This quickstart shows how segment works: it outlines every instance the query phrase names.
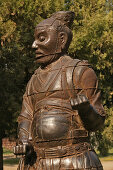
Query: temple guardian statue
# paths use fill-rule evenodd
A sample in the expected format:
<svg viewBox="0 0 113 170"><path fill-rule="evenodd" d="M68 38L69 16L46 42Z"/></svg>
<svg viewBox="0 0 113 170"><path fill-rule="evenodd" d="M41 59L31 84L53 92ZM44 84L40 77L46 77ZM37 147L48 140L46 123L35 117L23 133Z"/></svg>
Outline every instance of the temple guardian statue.
<svg viewBox="0 0 113 170"><path fill-rule="evenodd" d="M18 145L14 149L14 153L17 155L23 155L22 159L20 159L18 170L104 170L94 150L91 146L89 137L89 133L96 131L101 128L104 122L105 118L104 110L101 101L100 91L98 89L98 82L96 74L89 63L85 60L73 59L69 56L67 51L72 39L72 32L70 28L73 22L74 17L74 13L70 11L60 11L55 13L49 18L38 24L35 29L35 39L32 46L36 51L36 62L40 64L40 67L35 71L27 85L23 99L22 110L18 118Z"/></svg>

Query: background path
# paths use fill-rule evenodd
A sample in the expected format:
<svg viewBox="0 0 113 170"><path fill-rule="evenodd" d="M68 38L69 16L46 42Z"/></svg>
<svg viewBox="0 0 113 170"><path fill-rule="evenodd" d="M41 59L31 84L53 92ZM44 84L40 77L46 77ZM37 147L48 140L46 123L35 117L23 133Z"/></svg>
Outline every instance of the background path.
<svg viewBox="0 0 113 170"><path fill-rule="evenodd" d="M113 161L101 161L102 164L104 168L104 170L113 170Z"/></svg>

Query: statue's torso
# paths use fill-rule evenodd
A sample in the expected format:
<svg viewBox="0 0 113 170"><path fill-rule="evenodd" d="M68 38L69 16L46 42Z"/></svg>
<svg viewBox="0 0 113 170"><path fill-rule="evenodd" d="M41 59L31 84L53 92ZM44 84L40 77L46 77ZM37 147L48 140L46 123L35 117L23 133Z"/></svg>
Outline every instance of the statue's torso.
<svg viewBox="0 0 113 170"><path fill-rule="evenodd" d="M102 170L102 166L95 153L90 146L89 141L87 130L85 129L80 117L77 111L72 109L70 102L70 98L74 97L76 100L76 95L79 91L78 87L73 86L73 72L77 64L78 60L74 60L69 58L67 61L61 63L61 62L56 63L51 69L45 70L38 69L33 76L30 81L28 85L27 90L29 101L32 103L34 112L33 119L31 127L32 139L34 149L37 154L36 169L91 169L97 167L97 169Z"/></svg>
<svg viewBox="0 0 113 170"><path fill-rule="evenodd" d="M74 68L80 60L74 60L68 57L67 57L62 60L60 60L54 64L51 68L43 70L39 68L35 73L31 82L31 83L28 88L28 95L32 97L31 98L33 105L34 109L34 113L32 125L32 136L35 142L45 142L45 141L53 144L53 146L57 145L57 140L59 146L59 141L63 141L61 145L66 145L70 143L70 140L72 144L72 139L80 137L85 137L87 136L87 132L85 130L83 126L80 118L77 111L72 110L72 108L70 102L70 97L76 97L75 91L72 78Z"/></svg>

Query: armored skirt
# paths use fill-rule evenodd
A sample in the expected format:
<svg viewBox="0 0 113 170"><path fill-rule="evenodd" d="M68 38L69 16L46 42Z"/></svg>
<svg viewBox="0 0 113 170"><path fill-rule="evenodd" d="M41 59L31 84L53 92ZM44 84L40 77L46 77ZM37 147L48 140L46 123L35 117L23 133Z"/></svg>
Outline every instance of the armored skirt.
<svg viewBox="0 0 113 170"><path fill-rule="evenodd" d="M21 158L20 161L19 165L18 170L103 170L103 168L100 161L97 156L94 150L87 150L82 153L70 156L65 156L61 158L55 158L37 159L36 163L31 166L29 165L24 165L24 158Z"/></svg>

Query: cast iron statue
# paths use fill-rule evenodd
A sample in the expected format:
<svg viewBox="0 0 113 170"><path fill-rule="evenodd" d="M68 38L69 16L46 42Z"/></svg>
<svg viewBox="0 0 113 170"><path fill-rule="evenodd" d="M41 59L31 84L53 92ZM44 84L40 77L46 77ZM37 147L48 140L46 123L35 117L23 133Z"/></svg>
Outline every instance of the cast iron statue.
<svg viewBox="0 0 113 170"><path fill-rule="evenodd" d="M105 119L104 109L101 103L100 91L98 89L98 81L95 73L86 60L73 59L67 54L68 48L72 39L72 32L70 28L74 18L74 13L70 11L60 11L55 13L49 18L38 24L35 29L35 40L33 43L32 47L36 49L36 60L41 66L35 71L27 85L26 91L23 97L23 102L21 114L19 115L18 122L18 145L14 149L14 153L17 155L24 155L20 161L18 169L41 170L102 170L103 168L95 152L90 144L89 137L89 133L97 130L101 128Z"/></svg>

